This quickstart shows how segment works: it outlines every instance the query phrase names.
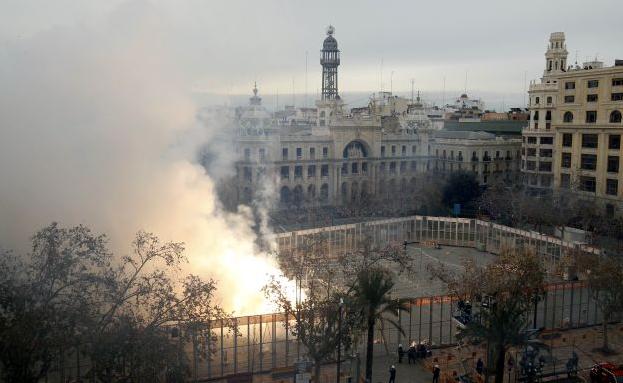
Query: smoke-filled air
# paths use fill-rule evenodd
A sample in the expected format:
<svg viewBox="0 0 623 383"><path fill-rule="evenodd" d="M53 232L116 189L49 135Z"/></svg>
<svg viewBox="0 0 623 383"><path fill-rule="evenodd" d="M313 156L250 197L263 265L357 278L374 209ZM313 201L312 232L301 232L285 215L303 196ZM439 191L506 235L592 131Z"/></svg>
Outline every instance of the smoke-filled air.
<svg viewBox="0 0 623 383"><path fill-rule="evenodd" d="M163 240L184 241L189 262L187 271L217 280L221 304L238 314L270 310L260 292L269 275L280 274L270 255L258 251L250 210L242 206L235 215L221 209L215 190L215 183L198 161L198 151L218 134L221 127L199 125L196 118L197 108L190 95L191 85L173 50L177 41L167 33L165 17L151 8L148 3L134 2L118 7L104 22L89 26L55 27L3 47L0 64L0 247L22 253L28 250L29 237L38 229L56 220L65 226L83 224L109 236L111 249L117 254L127 253L137 230L151 231ZM226 157L221 157L219 166L226 165L232 165Z"/></svg>

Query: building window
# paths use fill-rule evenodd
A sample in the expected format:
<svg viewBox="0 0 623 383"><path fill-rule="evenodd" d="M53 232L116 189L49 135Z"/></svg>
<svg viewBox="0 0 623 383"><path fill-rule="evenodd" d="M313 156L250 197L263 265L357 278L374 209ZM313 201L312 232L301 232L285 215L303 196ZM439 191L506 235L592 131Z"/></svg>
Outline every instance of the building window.
<svg viewBox="0 0 623 383"><path fill-rule="evenodd" d="M243 172L244 176L244 180L247 182L251 182L252 180L252 171L250 167L244 167Z"/></svg>
<svg viewBox="0 0 623 383"><path fill-rule="evenodd" d="M611 100L614 101L622 101L623 99L623 93L612 93L611 96Z"/></svg>
<svg viewBox="0 0 623 383"><path fill-rule="evenodd" d="M288 148L282 148L282 160L287 160L288 158Z"/></svg>
<svg viewBox="0 0 623 383"><path fill-rule="evenodd" d="M586 111L586 123L596 123L597 119L597 112L595 111Z"/></svg>
<svg viewBox="0 0 623 383"><path fill-rule="evenodd" d="M565 89L568 90L575 89L575 82L565 82Z"/></svg>
<svg viewBox="0 0 623 383"><path fill-rule="evenodd" d="M389 170L390 174L395 174L396 172L396 163L394 162L390 162L389 166Z"/></svg>
<svg viewBox="0 0 623 383"><path fill-rule="evenodd" d="M385 146L381 146L381 157L385 157Z"/></svg>
<svg viewBox="0 0 623 383"><path fill-rule="evenodd" d="M606 182L606 194L611 195L617 195L618 193L618 181L615 179L607 179Z"/></svg>
<svg viewBox="0 0 623 383"><path fill-rule="evenodd" d="M570 133L563 133L562 138L562 146L565 147L572 147L573 137L574 136Z"/></svg>
<svg viewBox="0 0 623 383"><path fill-rule="evenodd" d="M535 100L535 104L537 104L537 106L540 102L540 97L536 97Z"/></svg>
<svg viewBox="0 0 623 383"><path fill-rule="evenodd" d="M613 134L609 135L609 141L608 145L609 149L620 149L621 137L620 135L611 135Z"/></svg>
<svg viewBox="0 0 623 383"><path fill-rule="evenodd" d="M394 156L396 155L396 147L397 146L393 145L391 147L391 155Z"/></svg>
<svg viewBox="0 0 623 383"><path fill-rule="evenodd" d="M282 180L286 180L289 179L289 166L282 166L281 169L280 174L281 172L281 178Z"/></svg>
<svg viewBox="0 0 623 383"><path fill-rule="evenodd" d="M367 162L363 162L361 168L363 174L367 174L368 170L368 164Z"/></svg>
<svg viewBox="0 0 623 383"><path fill-rule="evenodd" d="M580 182L579 181L580 190L594 193L596 189L596 182L595 177L585 176L581 176L579 180Z"/></svg>
<svg viewBox="0 0 623 383"><path fill-rule="evenodd" d="M302 157L302 148L296 148L296 157L297 159L301 159Z"/></svg>
<svg viewBox="0 0 623 383"><path fill-rule="evenodd" d="M328 147L323 147L322 152L323 158L328 158Z"/></svg>
<svg viewBox="0 0 623 383"><path fill-rule="evenodd" d="M320 198L322 201L326 201L328 200L329 192L328 183L327 185L326 183L321 186Z"/></svg>
<svg viewBox="0 0 623 383"><path fill-rule="evenodd" d="M612 112L611 112L609 121L611 122L609 123L621 123L622 119L622 115L620 111L616 110Z"/></svg>
<svg viewBox="0 0 623 383"><path fill-rule="evenodd" d="M563 118L563 122L566 123L572 123L573 121L573 113L569 111L568 111L564 113Z"/></svg>
<svg viewBox="0 0 623 383"><path fill-rule="evenodd" d="M535 170L536 168L536 162L534 161L528 161L527 160L526 165L527 170Z"/></svg>
<svg viewBox="0 0 623 383"><path fill-rule="evenodd" d="M383 162L381 162L379 168L379 172L382 174L384 174L386 169L386 164Z"/></svg>
<svg viewBox="0 0 623 383"><path fill-rule="evenodd" d="M406 156L406 146L403 145L401 149L401 152L402 156Z"/></svg>
<svg viewBox="0 0 623 383"><path fill-rule="evenodd" d="M560 186L567 189L570 188L570 175L568 174L563 174L565 173L561 174L561 184Z"/></svg>
<svg viewBox="0 0 623 383"><path fill-rule="evenodd" d="M597 102L598 100L598 95L596 94L590 94L588 95L587 96L587 102Z"/></svg>
<svg viewBox="0 0 623 383"><path fill-rule="evenodd" d="M321 176L324 177L328 177L329 175L329 166L327 165L321 165Z"/></svg>
<svg viewBox="0 0 623 383"><path fill-rule="evenodd" d="M347 163L343 163L341 169L341 175L347 175L348 173L348 165Z"/></svg>
<svg viewBox="0 0 623 383"><path fill-rule="evenodd" d="M295 165L295 173L294 175L295 179L298 178L302 178L303 176L303 167L301 165L297 165L296 167Z"/></svg>
<svg viewBox="0 0 623 383"><path fill-rule="evenodd" d="M457 158L459 161L463 161L462 151L458 151L458 155Z"/></svg>
<svg viewBox="0 0 623 383"><path fill-rule="evenodd" d="M539 111L535 111L533 117L534 122L538 122L539 118Z"/></svg>
<svg viewBox="0 0 623 383"><path fill-rule="evenodd" d="M608 156L607 169L608 173L618 173L619 171L619 157L617 156Z"/></svg>
<svg viewBox="0 0 623 383"><path fill-rule="evenodd" d="M527 151L527 156L531 157L535 157L536 155L536 148L528 148Z"/></svg>
<svg viewBox="0 0 623 383"><path fill-rule="evenodd" d="M416 145L413 145L412 148L412 154L416 154L416 147L417 149Z"/></svg>
<svg viewBox="0 0 623 383"><path fill-rule="evenodd" d="M406 172L406 161L405 163L404 161L400 163L400 173L402 174Z"/></svg>
<svg viewBox="0 0 623 383"><path fill-rule="evenodd" d="M546 121L551 121L551 111L547 111L546 114L546 118L545 116Z"/></svg>
<svg viewBox="0 0 623 383"><path fill-rule="evenodd" d="M596 134L582 134L582 147L585 148L597 148L598 146L598 135Z"/></svg>
<svg viewBox="0 0 623 383"><path fill-rule="evenodd" d="M547 158L552 157L552 149L540 149L539 152L539 157L545 157Z"/></svg>
<svg viewBox="0 0 623 383"><path fill-rule="evenodd" d="M552 145L553 143L553 137L541 137L540 140L540 144L545 145Z"/></svg>
<svg viewBox="0 0 623 383"><path fill-rule="evenodd" d="M416 171L417 169L417 162L415 161L411 161L410 167L412 171Z"/></svg>
<svg viewBox="0 0 623 383"><path fill-rule="evenodd" d="M597 160L597 156L592 154L582 154L581 157L581 169L586 170L595 170L596 168Z"/></svg>
<svg viewBox="0 0 623 383"><path fill-rule="evenodd" d="M310 159L315 159L315 148L313 147L312 146L309 150Z"/></svg>
<svg viewBox="0 0 623 383"><path fill-rule="evenodd" d="M613 79L612 80L612 86L623 86L623 78L615 78Z"/></svg>
<svg viewBox="0 0 623 383"><path fill-rule="evenodd" d="M358 163L352 163L351 166L351 173L354 174L358 174L359 170L358 167Z"/></svg>
<svg viewBox="0 0 623 383"><path fill-rule="evenodd" d="M571 153L561 153L561 167L566 168L570 168L571 166L571 162L572 158Z"/></svg>
<svg viewBox="0 0 623 383"><path fill-rule="evenodd" d="M245 161L250 161L251 153L251 152L249 148L245 148L244 151L244 157Z"/></svg>
<svg viewBox="0 0 623 383"><path fill-rule="evenodd" d="M552 104L552 97L550 96L548 97L547 98L547 104Z"/></svg>
<svg viewBox="0 0 623 383"><path fill-rule="evenodd" d="M311 165L309 166L308 167L308 178L312 178L316 176L316 167L315 165Z"/></svg>
<svg viewBox="0 0 623 383"><path fill-rule="evenodd" d="M597 80L589 80L587 83L587 87L590 88L597 88L599 85L599 81Z"/></svg>
<svg viewBox="0 0 623 383"><path fill-rule="evenodd" d="M266 152L264 148L260 148L259 151L259 158L260 162L265 162L266 160Z"/></svg>
<svg viewBox="0 0 623 383"><path fill-rule="evenodd" d="M574 95L568 95L564 97L564 102L567 103L574 103L574 99L575 99Z"/></svg>
<svg viewBox="0 0 623 383"><path fill-rule="evenodd" d="M544 171L551 172L552 168L552 163L550 162L540 162L539 165L539 171Z"/></svg>
<svg viewBox="0 0 623 383"><path fill-rule="evenodd" d="M530 144L536 144L537 142L537 138L533 136L527 138L527 143Z"/></svg>

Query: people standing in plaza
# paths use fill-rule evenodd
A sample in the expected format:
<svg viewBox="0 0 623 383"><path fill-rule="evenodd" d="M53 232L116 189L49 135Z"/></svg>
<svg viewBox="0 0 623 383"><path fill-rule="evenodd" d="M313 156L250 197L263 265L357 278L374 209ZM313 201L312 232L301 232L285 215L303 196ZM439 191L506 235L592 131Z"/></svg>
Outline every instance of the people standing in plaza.
<svg viewBox="0 0 623 383"><path fill-rule="evenodd" d="M408 364L411 364L411 362L415 363L416 357L416 349L414 343L412 343L408 350L407 355L408 353Z"/></svg>
<svg viewBox="0 0 623 383"><path fill-rule="evenodd" d="M389 371L390 374L389 383L395 383L396 373L396 369L394 365L392 365Z"/></svg>
<svg viewBox="0 0 623 383"><path fill-rule="evenodd" d="M404 354L404 350L402 344L399 344L398 347L398 361L401 365Z"/></svg>
<svg viewBox="0 0 623 383"><path fill-rule="evenodd" d="M439 365L435 364L433 370L433 383L439 383L440 374L440 370Z"/></svg>

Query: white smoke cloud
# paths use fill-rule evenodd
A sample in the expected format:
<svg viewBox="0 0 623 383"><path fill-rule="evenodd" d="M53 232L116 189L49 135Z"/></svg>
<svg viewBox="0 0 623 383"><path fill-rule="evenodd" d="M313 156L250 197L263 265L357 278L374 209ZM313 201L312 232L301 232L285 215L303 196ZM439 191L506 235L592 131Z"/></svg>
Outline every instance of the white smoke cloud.
<svg viewBox="0 0 623 383"><path fill-rule="evenodd" d="M265 309L260 290L268 274L278 272L269 256L257 252L250 211L246 209L237 214L229 214L219 208L213 181L195 160L198 148L217 134L218 126L200 127L195 120L196 106L189 95L190 83L174 55L176 40L167 28L167 19L148 2L132 1L117 8L105 23L95 26L57 27L0 48L0 218L0 246L24 251L33 232L53 221L68 225L83 223L110 236L113 249L118 253L127 251L133 236L139 229L151 230L165 240L185 241L192 273L217 279L224 306L242 313Z"/></svg>

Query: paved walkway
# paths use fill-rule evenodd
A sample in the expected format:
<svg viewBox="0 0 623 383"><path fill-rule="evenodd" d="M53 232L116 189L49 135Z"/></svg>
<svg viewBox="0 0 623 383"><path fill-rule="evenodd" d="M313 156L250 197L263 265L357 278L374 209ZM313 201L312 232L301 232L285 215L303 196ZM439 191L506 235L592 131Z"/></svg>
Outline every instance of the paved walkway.
<svg viewBox="0 0 623 383"><path fill-rule="evenodd" d="M423 363L419 361L414 364L408 364L406 354L402 364L397 363L396 357L392 356L388 356L376 357L374 362L372 383L385 383L389 382L389 369L393 363L396 368L396 383L417 383L432 382L432 372L426 368Z"/></svg>

